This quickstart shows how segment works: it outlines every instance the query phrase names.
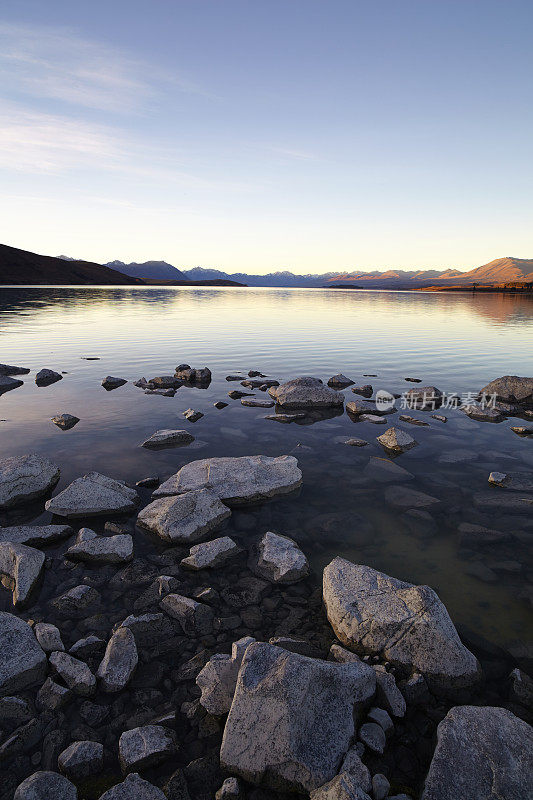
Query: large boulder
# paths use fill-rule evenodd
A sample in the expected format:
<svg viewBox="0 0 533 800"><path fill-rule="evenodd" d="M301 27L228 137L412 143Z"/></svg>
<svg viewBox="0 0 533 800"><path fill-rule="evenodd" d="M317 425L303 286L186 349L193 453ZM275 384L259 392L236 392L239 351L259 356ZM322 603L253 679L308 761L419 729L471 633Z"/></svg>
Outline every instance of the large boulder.
<svg viewBox="0 0 533 800"><path fill-rule="evenodd" d="M274 583L293 583L300 580L309 574L309 565L306 557L293 539L268 531L263 536L256 546L254 555L251 560L251 566L254 572L261 577Z"/></svg>
<svg viewBox="0 0 533 800"><path fill-rule="evenodd" d="M358 565L341 558L335 558L323 571L323 595L328 619L340 641L358 653L376 655L395 664L423 673L429 683L436 691L472 685L479 677L479 665L476 658L462 643L445 607L433 590L427 586L416 586L389 576L364 565Z"/></svg>
<svg viewBox="0 0 533 800"><path fill-rule="evenodd" d="M0 509L10 508L39 498L48 493L56 484L59 479L60 471L58 467L50 461L35 454L29 454L18 457L11 457L0 461Z"/></svg>
<svg viewBox="0 0 533 800"><path fill-rule="evenodd" d="M301 485L302 475L295 457L287 455L276 457L260 455L254 456L211 458L194 461L184 466L155 490L154 496L175 495L202 488L209 488L225 503L231 506L262 501L289 492Z"/></svg>
<svg viewBox="0 0 533 800"><path fill-rule="evenodd" d="M12 800L77 800L78 794L75 785L66 778L52 771L38 771L27 778L18 786Z"/></svg>
<svg viewBox="0 0 533 800"><path fill-rule="evenodd" d="M46 525L44 526L13 526L0 528L0 542L11 542L34 547L38 547L59 541L72 535L74 531L69 525Z"/></svg>
<svg viewBox="0 0 533 800"><path fill-rule="evenodd" d="M201 691L200 703L209 714L220 716L229 712L233 699L239 670L248 645L256 641L253 637L247 636L233 643L231 655L216 653L199 672L196 678L196 683Z"/></svg>
<svg viewBox="0 0 533 800"><path fill-rule="evenodd" d="M5 576L13 589L13 603L15 607L27 605L40 580L44 567L45 555L39 550L10 542L0 542L0 576Z"/></svg>
<svg viewBox="0 0 533 800"><path fill-rule="evenodd" d="M195 545L191 548L189 556L181 560L181 565L192 570L198 570L218 567L234 557L241 552L241 548L229 536L224 536L202 544Z"/></svg>
<svg viewBox="0 0 533 800"><path fill-rule="evenodd" d="M324 385L321 380L313 377L299 377L278 386L270 387L268 391L277 404L285 408L325 408L344 405L344 394Z"/></svg>
<svg viewBox="0 0 533 800"><path fill-rule="evenodd" d="M215 529L232 514L227 507L211 489L199 489L175 496L162 497L155 500L143 509L138 516L137 525L156 534L165 540L175 543L192 543L198 541Z"/></svg>
<svg viewBox="0 0 533 800"><path fill-rule="evenodd" d="M46 509L54 514L70 518L125 513L134 511L139 500L137 492L119 480L113 479L96 472L92 472L75 480L61 492L45 504Z"/></svg>
<svg viewBox="0 0 533 800"><path fill-rule="evenodd" d="M142 770L160 763L176 753L176 744L174 732L160 725L145 725L123 732L119 740L119 760L124 774L138 770Z"/></svg>
<svg viewBox="0 0 533 800"><path fill-rule="evenodd" d="M112 536L99 536L92 530L83 528L79 533L74 544L66 552L66 557L72 561L81 561L91 563L105 563L116 564L125 563L133 559L133 540L130 534L119 534Z"/></svg>
<svg viewBox="0 0 533 800"><path fill-rule="evenodd" d="M533 797L533 728L506 709L493 707L458 706L451 709L438 727L436 747L422 795L422 800L511 800L522 800Z"/></svg>
<svg viewBox="0 0 533 800"><path fill-rule="evenodd" d="M510 375L495 379L481 389L480 394L488 398L495 394L498 401L513 403L517 403L527 408L533 407L533 377L508 376Z"/></svg>
<svg viewBox="0 0 533 800"><path fill-rule="evenodd" d="M129 627L119 627L109 640L104 656L98 668L97 676L100 681L100 688L107 693L114 693L122 690L128 684L134 673L138 663L138 653L134 635Z"/></svg>
<svg viewBox="0 0 533 800"><path fill-rule="evenodd" d="M366 703L375 693L375 673L369 666L361 662L339 664L306 657L265 643L252 643L247 648L238 677L234 698L225 727L220 756L222 768L255 784L263 783L274 789L285 791L310 792L335 777L355 733L354 714L360 704Z"/></svg>
<svg viewBox="0 0 533 800"><path fill-rule="evenodd" d="M46 655L38 643L30 626L23 620L7 612L0 612L0 696L8 695L23 689L33 684L44 680L47 669Z"/></svg>
<svg viewBox="0 0 533 800"><path fill-rule="evenodd" d="M100 796L99 800L167 800L165 794L157 787L140 777L138 773L130 773L123 782L115 785Z"/></svg>

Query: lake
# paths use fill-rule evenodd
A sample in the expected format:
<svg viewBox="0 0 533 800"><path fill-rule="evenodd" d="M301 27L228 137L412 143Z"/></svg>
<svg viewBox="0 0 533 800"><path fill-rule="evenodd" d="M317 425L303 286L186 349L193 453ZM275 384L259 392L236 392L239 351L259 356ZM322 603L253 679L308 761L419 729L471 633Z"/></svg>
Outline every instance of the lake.
<svg viewBox="0 0 533 800"><path fill-rule="evenodd" d="M246 407L226 395L240 384L226 382L226 374L254 369L281 381L301 375L314 375L324 380L341 371L359 384L401 393L416 385L404 379L411 376L447 392L476 392L491 380L504 374L531 375L533 371L533 299L525 296L338 290L189 288L21 287L0 289L0 361L32 368L23 386L0 397L0 453L5 457L33 451L49 457L61 467L60 490L74 478L93 470L131 482L153 475L165 478L190 460L212 456L291 453L298 457L304 480L299 492L245 513L254 515L256 534L271 529L295 538L318 573L335 554L375 567L399 578L433 586L447 606L454 622L515 653L526 651L532 640L531 599L533 521L530 514L510 515L503 510L476 506L472 497L488 488L489 471L533 471L533 438L514 435L509 426L524 423L511 418L499 424L478 423L457 410L445 409L446 424L432 418L428 412L408 412L430 423L426 428L399 423L419 444L394 461L410 473L408 485L439 499L431 524L415 525L383 499L387 484L366 468L370 458L386 456L376 439L387 427L354 421L345 413L310 424L281 424L264 418L272 411ZM207 389L181 387L173 398L144 394L132 381L171 373L180 362L212 369L213 380ZM461 522L477 523L513 534L506 543L470 549L460 545L457 529ZM190 447L152 451L138 445L161 428L186 428L197 438ZM51 517L40 507L0 516L0 524L49 521ZM34 384L35 371L46 367L65 373L62 381L41 389ZM77 415L81 421L70 431L61 431L49 419L62 412ZM128 379L128 384L107 393L100 383L107 374ZM206 415L193 425L181 415L190 406ZM349 447L343 443L352 436L368 440L365 448ZM228 407L218 411L212 404L218 400L228 401ZM359 397L345 389L347 401ZM2 589L4 608L10 595ZM387 419L398 425L396 413Z"/></svg>

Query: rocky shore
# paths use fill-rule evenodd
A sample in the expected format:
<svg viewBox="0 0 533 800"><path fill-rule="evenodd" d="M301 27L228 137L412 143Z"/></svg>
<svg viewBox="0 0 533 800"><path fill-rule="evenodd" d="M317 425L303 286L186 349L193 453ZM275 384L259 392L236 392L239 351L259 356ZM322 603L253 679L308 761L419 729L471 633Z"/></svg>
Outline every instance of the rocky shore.
<svg viewBox="0 0 533 800"><path fill-rule="evenodd" d="M0 527L0 576L12 594L10 607L0 613L0 800L138 800L286 800L297 795L315 800L522 800L533 795L533 680L510 657L482 641L463 641L435 591L337 556L317 575L296 540L270 526L269 508L298 490L307 478L294 455L193 459L163 481L140 478L135 487L93 471L56 492L61 467L34 453L0 461L0 508L6 513L30 503L44 503L53 523ZM258 376L231 376L269 393L282 423L343 409L348 378L334 375L328 387L312 377L281 384ZM503 420L511 405L526 419L533 406L533 379L501 378L481 391L497 393L496 411ZM385 489L387 499L421 526L433 498L405 486L400 482ZM532 487L528 474L490 473L488 493L526 502ZM145 391L172 391L179 382L211 379L206 372L181 364L175 376L138 382ZM418 444L407 431L392 425L377 439L387 455L397 456ZM345 407L351 416L385 418L366 386L353 388L355 399ZM428 389L439 402L436 387L412 388L414 408L428 413ZM393 461L374 465L378 482L386 469L403 470ZM109 376L105 380L107 390L123 384ZM176 445L184 431L158 431L171 434Z"/></svg>

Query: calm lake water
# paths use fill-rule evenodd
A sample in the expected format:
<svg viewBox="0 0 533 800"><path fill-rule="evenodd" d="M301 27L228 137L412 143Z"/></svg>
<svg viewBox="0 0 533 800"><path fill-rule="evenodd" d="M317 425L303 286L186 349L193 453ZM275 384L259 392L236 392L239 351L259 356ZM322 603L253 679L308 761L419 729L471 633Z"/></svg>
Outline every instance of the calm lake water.
<svg viewBox="0 0 533 800"><path fill-rule="evenodd" d="M341 371L357 383L402 393L414 385L404 380L410 376L449 392L476 392L492 379L505 374L531 375L533 371L533 299L522 296L434 294L337 290L40 287L0 289L0 361L32 368L22 387L0 397L0 454L4 457L33 451L48 456L62 468L59 490L77 476L95 470L131 482L150 475L168 476L190 460L214 455L297 454L305 481L300 492L254 510L258 533L271 528L297 539L317 572L337 553L409 581L429 584L437 590L456 622L517 653L532 644L531 598L533 521L527 514L511 515L500 509L475 506L473 496L488 489L489 471L533 471L533 437L518 438L509 426L524 423L511 418L498 425L472 421L459 411L446 410L447 424L435 420L427 412L410 412L430 423L429 428L400 424L420 444L394 461L414 475L407 484L442 500L432 511L434 529L412 529L403 514L384 501L386 485L366 470L370 457L385 455L375 438L388 427L353 421L345 414L308 425L282 425L264 418L270 411L244 407L226 393L240 386L225 380L227 373L256 369L281 381L304 374L326 379ZM180 388L174 398L146 395L131 381L170 373L182 362L211 369L214 377L208 389ZM460 522L472 522L512 533L510 542L470 550L460 547L457 529ZM139 443L160 428L188 428L197 438L191 447L153 451L140 448ZM64 372L64 380L44 389L34 385L34 373L44 367ZM0 524L51 519L42 507L0 518ZM63 433L49 419L63 412L82 418L77 427ZM108 393L100 385L106 374L126 378L129 384ZM206 415L193 425L181 416L191 406ZM342 444L349 437L365 438L371 445L359 449ZM212 406L216 400L227 400L229 406L219 411ZM356 398L347 388L347 401ZM397 414L387 419L397 425Z"/></svg>

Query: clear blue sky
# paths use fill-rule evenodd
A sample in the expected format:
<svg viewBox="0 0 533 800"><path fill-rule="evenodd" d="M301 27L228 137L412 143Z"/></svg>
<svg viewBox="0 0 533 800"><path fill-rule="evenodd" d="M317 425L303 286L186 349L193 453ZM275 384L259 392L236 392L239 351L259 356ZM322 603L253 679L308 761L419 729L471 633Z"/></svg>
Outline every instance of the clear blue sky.
<svg viewBox="0 0 533 800"><path fill-rule="evenodd" d="M186 0L90 0L3 0L0 10L0 242L52 255L63 253L98 261L164 259L184 268L200 265L256 273L281 269L305 272L374 268L473 267L502 256L533 257L533 3L529 0Z"/></svg>

